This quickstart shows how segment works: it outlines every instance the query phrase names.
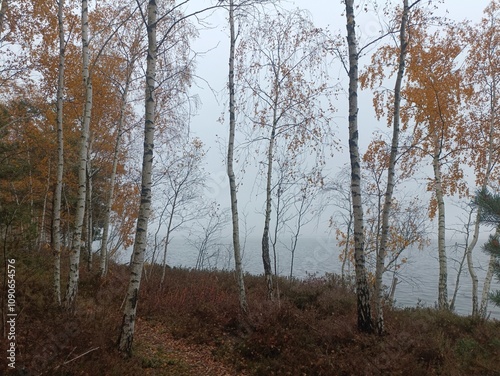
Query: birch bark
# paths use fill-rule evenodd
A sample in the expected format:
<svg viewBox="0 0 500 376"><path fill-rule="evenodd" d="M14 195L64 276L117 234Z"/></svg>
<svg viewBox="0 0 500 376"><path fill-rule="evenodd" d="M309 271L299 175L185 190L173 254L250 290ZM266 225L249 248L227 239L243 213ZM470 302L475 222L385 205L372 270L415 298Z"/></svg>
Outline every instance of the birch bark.
<svg viewBox="0 0 500 376"><path fill-rule="evenodd" d="M272 276L272 270L270 256L269 237L269 233L271 214L271 208L272 200L271 191L272 177L274 149L277 122L276 115L276 103L278 95L278 91L276 89L275 100L275 105L273 111L274 114L273 119L273 123L269 140L267 155L268 161L266 183L266 204L264 228L262 239L262 256L268 295L269 300L274 300L274 290Z"/></svg>
<svg viewBox="0 0 500 376"><path fill-rule="evenodd" d="M356 286L357 302L357 313L358 329L363 332L373 332L373 325L370 303L370 293L367 280L365 265L364 238L363 210L361 192L361 182L360 159L358 143L358 139L359 135L358 130L358 64L359 56L356 35L356 31L354 7L354 0L345 0L346 10L346 18L347 38L349 57L349 89L348 93L349 107L349 144L351 171L351 192L353 209L354 221L355 261Z"/></svg>
<svg viewBox="0 0 500 376"><path fill-rule="evenodd" d="M497 77L494 76L490 85L490 119L489 121L490 125L489 134L489 156L487 170L486 181L483 185L484 188L489 179L489 175L493 169L495 164L493 160L498 161L494 157L495 148L494 145L495 138L493 134L495 129L495 120L497 117ZM484 282L480 306L478 309L479 316L486 317L491 282L494 274L494 268L497 261L495 257L491 254L487 272ZM470 273L473 280L473 303L478 304L477 277L475 275L476 281L474 281L474 274ZM474 270L472 267L472 259L469 263L469 258L472 258L471 252L468 252L468 258L469 270ZM498 229L497 227L496 235L498 235ZM478 208L478 218L480 213ZM493 50L490 52L494 52L494 48Z"/></svg>
<svg viewBox="0 0 500 376"><path fill-rule="evenodd" d="M93 190L92 185L93 175L91 162L92 144L92 136L89 136L89 140L87 152L87 179L86 200L85 223L85 249L87 253L87 269L89 272L92 268L93 256L92 248L93 240L93 228L92 203L92 192Z"/></svg>
<svg viewBox="0 0 500 376"><path fill-rule="evenodd" d="M479 280L473 264L472 253L478 241L479 236L481 209L478 207L476 214L473 236L471 243L468 246L466 250L466 257L468 269L471 278L472 286L472 316L480 315L485 312L487 304L483 301L488 299L488 293L483 294L481 302L481 310L479 306L479 292L478 294ZM491 125L488 134L489 139L488 150L488 160L485 175L482 186L482 190L486 189L490 179L491 171L493 170L495 155L493 129L494 131L493 121L491 121ZM487 274L485 278L485 282L483 287L483 291L489 291L489 288L492 276L492 269L491 264L495 262L494 258L490 258L490 261ZM482 309L484 304L484 310Z"/></svg>
<svg viewBox="0 0 500 376"><path fill-rule="evenodd" d="M63 20L64 0L59 0L58 5L59 52L58 74L57 89L57 152L58 156L57 158L56 185L54 195L53 221L52 228L53 257L54 269L53 291L55 301L59 306L61 303L61 268L60 264L61 252L61 215L62 187L64 168L64 147L63 124L63 106L64 102L63 97L64 82L65 56L64 24Z"/></svg>
<svg viewBox="0 0 500 376"><path fill-rule="evenodd" d="M438 208L438 247L439 269L438 298L438 308L447 310L449 308L447 282L447 260L445 238L445 210L444 197L442 183L441 171L439 155L439 150L436 150L433 157L434 185L434 191L435 191Z"/></svg>
<svg viewBox="0 0 500 376"><path fill-rule="evenodd" d="M119 350L131 355L139 290L144 261L147 239L148 222L151 209L152 170L153 162L155 119L155 99L154 92L156 84L155 80L156 72L157 48L156 28L157 24L157 7L156 0L149 0L147 10L147 23L148 45L146 75L145 102L145 120L144 147L142 171L141 198L134 245L130 269L131 271L125 303L121 332L119 339Z"/></svg>
<svg viewBox="0 0 500 376"><path fill-rule="evenodd" d="M234 0L229 0L229 16L230 38L229 69L228 79L229 101L229 133L227 163L227 172L229 181L231 202L231 207L233 234L233 248L234 252L236 276L238 284L240 309L244 314L248 313L248 307L244 282L241 254L237 197L237 193L236 180L234 170L234 150L236 122L235 105L235 85L234 78L235 70L234 66L235 60L235 51L237 35L235 29L235 7Z"/></svg>
<svg viewBox="0 0 500 376"><path fill-rule="evenodd" d="M85 91L85 100L80 141L78 181L78 195L72 246L70 253L70 262L68 283L66 295L66 308L70 310L74 309L78 288L81 244L82 240L82 231L85 211L86 191L87 153L90 123L92 107L92 82L89 71L89 36L88 13L88 0L82 0L82 12L81 16L82 32L83 80Z"/></svg>
<svg viewBox="0 0 500 376"><path fill-rule="evenodd" d="M129 89L135 62L135 56L127 65L127 74L124 88L121 96L119 120L117 129L115 145L113 155L113 161L110 179L110 184L109 195L107 199L103 228L103 232L100 251L100 273L101 277L105 277L108 269L108 250L107 245L109 234L110 217L114 200L114 191L115 187L118 162L118 158L122 135L125 122L125 116Z"/></svg>
<svg viewBox="0 0 500 376"><path fill-rule="evenodd" d="M376 312L376 323L378 334L384 333L383 299L382 278L385 267L385 260L387 243L389 236L389 219L395 183L395 172L396 160L399 148L400 120L401 94L402 81L405 68L405 61L407 53L406 27L409 15L409 9L408 0L403 0L403 11L400 28L400 35L399 37L400 49L398 69L394 92L393 132L389 164L387 172L387 183L382 215L382 230L376 264L375 287L375 292L376 302L375 306Z"/></svg>
<svg viewBox="0 0 500 376"><path fill-rule="evenodd" d="M480 317L487 318L487 311L489 299L489 294L491 286L491 282L494 274L494 269L497 261L495 257L491 256L490 259L483 287L481 300L481 304L479 308L479 313ZM498 236L498 229L495 235Z"/></svg>

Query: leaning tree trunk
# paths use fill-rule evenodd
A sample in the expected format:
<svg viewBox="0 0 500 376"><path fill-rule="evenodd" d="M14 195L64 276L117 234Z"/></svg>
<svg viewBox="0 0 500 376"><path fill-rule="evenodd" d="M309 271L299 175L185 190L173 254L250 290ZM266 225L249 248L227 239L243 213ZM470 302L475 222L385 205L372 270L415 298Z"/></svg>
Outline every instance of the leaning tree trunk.
<svg viewBox="0 0 500 376"><path fill-rule="evenodd" d="M472 283L472 316L477 316L479 312L478 287L479 283L477 274L475 270L473 261L472 256L472 252L476 245L478 240L479 232L479 219L480 213L478 212L476 216L476 222L474 227L474 231L473 238L466 251L467 253L467 264Z"/></svg>
<svg viewBox="0 0 500 376"><path fill-rule="evenodd" d="M268 161L266 183L266 203L264 229L262 239L262 256L267 289L269 299L273 300L274 296L274 292L272 276L272 269L270 257L270 251L269 242L270 244L269 234L271 214L271 205L272 203L271 190L274 146L276 130L276 121L274 118L267 153ZM276 106L273 112L276 113Z"/></svg>
<svg viewBox="0 0 500 376"><path fill-rule="evenodd" d="M491 283L494 273L495 266L497 262L496 256L491 255L490 260L488 265L487 274L486 274L482 292L481 304L479 310L479 316L485 318L486 318L489 299L489 295L490 291ZM497 232L498 235L498 229Z"/></svg>
<svg viewBox="0 0 500 376"><path fill-rule="evenodd" d="M437 152L433 157L434 183L434 189L436 196L438 211L438 246L439 268L438 300L438 309L447 310L449 309L447 285L447 261L445 237L445 212L444 195L442 185L442 181L439 157Z"/></svg>
<svg viewBox="0 0 500 376"><path fill-rule="evenodd" d="M474 224L474 232L471 242L467 248L467 265L471 279L472 285L472 316L479 316L486 310L487 302L485 305L483 310L483 305L488 298L488 294L483 294L481 305L481 310L479 307L479 282L472 258L472 252L476 246L479 238L479 227L481 215L481 208L477 208L476 217ZM483 190L487 188L493 166L493 160L495 151L493 131L494 131L493 123L490 127L488 147L488 162L486 167L486 171L483 182L481 186ZM485 282L485 289L487 286L487 290L489 293L489 288L493 275L493 271L490 259L490 265L487 272ZM490 281L487 280L489 276Z"/></svg>
<svg viewBox="0 0 500 376"><path fill-rule="evenodd" d="M354 221L355 261L357 307L358 329L363 332L373 332L373 325L370 304L370 293L366 274L365 263L363 211L361 195L361 181L360 158L358 144L358 126L357 122L358 108L358 62L359 58L357 45L354 6L354 0L345 0L346 8L346 17L347 39L349 55L349 91L348 95L349 101L349 144L351 171L351 191Z"/></svg>
<svg viewBox="0 0 500 376"><path fill-rule="evenodd" d="M394 93L393 132L390 156L387 174L387 185L386 189L382 215L382 230L376 264L375 284L376 312L376 326L379 334L384 333L383 298L382 279L385 268L385 263L386 249L389 236L389 219L395 183L395 169L399 146L400 122L401 89L407 52L406 29L409 13L408 0L403 0L403 13L401 21L400 36L399 40L400 46L399 63Z"/></svg>
<svg viewBox="0 0 500 376"><path fill-rule="evenodd" d="M58 155L57 160L56 185L54 195L53 220L52 229L52 238L54 262L54 270L53 291L56 304L61 305L61 267L60 263L61 255L61 213L62 191L64 164L64 149L63 126L63 101L65 58L65 51L64 28L63 18L64 0L59 0L58 5L59 50L59 61L58 70L57 93L57 143L58 147L57 151Z"/></svg>
<svg viewBox="0 0 500 376"><path fill-rule="evenodd" d="M478 313L481 318L486 318L489 299L489 295L490 291L491 283L494 273L495 266L497 262L496 256L492 255L491 254L488 266L487 273L485 277L482 293L481 302ZM498 226L495 233L495 237L499 237L500 230Z"/></svg>
<svg viewBox="0 0 500 376"><path fill-rule="evenodd" d="M167 227L167 230L165 240L165 244L163 253L162 266L162 274L160 282L160 288L162 287L165 279L167 266L167 255L168 247L170 240L170 234L172 230L173 219L175 211L177 205L177 201L179 192L176 190L174 195L174 199L172 203L171 213L170 211L169 216Z"/></svg>
<svg viewBox="0 0 500 376"><path fill-rule="evenodd" d="M270 241L269 235L272 205L272 197L271 193L274 150L278 117L277 113L278 109L278 102L280 90L280 67L275 70L274 85L273 112L272 126L267 153L268 162L267 166L266 187L266 203L264 229L262 239L262 255L265 277L269 299L274 300L274 289L272 277L273 272L272 271L270 255L270 249L269 245ZM276 271L276 253L274 255L275 273Z"/></svg>
<svg viewBox="0 0 500 376"><path fill-rule="evenodd" d="M82 0L82 17L81 15L82 29L83 81L85 89L85 100L80 141L79 166L78 176L79 182L77 204L72 248L70 252L70 263L68 283L66 295L66 308L73 309L77 294L79 278L80 253L81 249L82 230L84 219L86 195L87 152L90 122L92 106L92 83L89 71L89 38L88 15L88 0Z"/></svg>
<svg viewBox="0 0 500 376"><path fill-rule="evenodd" d="M481 302L481 306L479 308L479 300L478 287L479 283L477 275L474 268L472 257L472 252L477 242L479 234L480 208L477 209L476 220L474 231L474 236L473 241L467 251L467 257L468 267L472 282L472 315L484 317L486 314L488 298L491 282L493 275L493 268L495 261L495 257L490 257L490 260L484 284ZM494 160L496 151L494 132L495 128L496 82L494 79L492 86L490 101L490 111L491 115L489 121L490 125L488 135L488 160L484 180L482 183L482 188L486 189L490 176L495 164Z"/></svg>
<svg viewBox="0 0 500 376"><path fill-rule="evenodd" d="M119 340L119 350L131 355L139 290L143 267L146 247L148 222L150 214L151 206L152 173L153 161L155 118L155 96L154 98L157 53L156 27L157 17L157 9L156 0L149 0L147 15L147 23L148 45L146 76L145 103L145 120L144 147L142 171L142 180L139 213L137 225L131 265L130 270L130 276L123 316L123 320Z"/></svg>
<svg viewBox="0 0 500 376"><path fill-rule="evenodd" d="M42 246L47 246L47 234L45 222L46 222L47 210L47 206L48 198L51 186L51 168L52 162L49 158L47 169L47 179L45 192L44 197L40 222L39 229L36 231L38 232L37 249L41 250Z"/></svg>
<svg viewBox="0 0 500 376"><path fill-rule="evenodd" d="M93 239L93 232L92 203L92 176L91 156L92 150L92 137L90 137L89 140L87 156L87 185L86 200L85 223L86 229L85 236L85 240L87 255L87 268L89 272L92 269L93 255L92 249Z"/></svg>
<svg viewBox="0 0 500 376"><path fill-rule="evenodd" d="M230 189L231 207L233 234L233 248L234 252L236 276L238 284L240 309L244 314L248 313L248 305L246 299L246 295L241 257L241 253L239 227L239 220L237 202L237 192L236 181L233 164L234 160L235 126L236 128L235 103L235 94L234 71L235 54L236 38L234 12L235 5L233 0L229 0L229 15L230 37L229 75L228 78L229 102L229 133L227 163L227 171Z"/></svg>
<svg viewBox="0 0 500 376"><path fill-rule="evenodd" d="M479 280L476 272L474 267L474 263L472 257L472 252L477 244L479 237L481 208L478 208L476 214L474 225L474 230L472 240L468 245L466 251L466 257L468 269L471 278L472 286L472 311L471 315L475 317L479 315L479 293L478 295ZM486 184L482 184L483 189L486 189ZM488 179L488 177L485 177L485 183ZM486 175L489 176L488 172Z"/></svg>
<svg viewBox="0 0 500 376"><path fill-rule="evenodd" d="M104 221L100 252L100 273L101 277L106 277L108 266L108 250L107 246L111 213L114 199L114 193L116 177L122 134L125 122L126 110L129 87L132 76L133 66L134 60L127 66L128 70L124 89L121 96L120 111L118 126L116 132L117 132L113 156L113 161L110 182L109 195L107 199Z"/></svg>

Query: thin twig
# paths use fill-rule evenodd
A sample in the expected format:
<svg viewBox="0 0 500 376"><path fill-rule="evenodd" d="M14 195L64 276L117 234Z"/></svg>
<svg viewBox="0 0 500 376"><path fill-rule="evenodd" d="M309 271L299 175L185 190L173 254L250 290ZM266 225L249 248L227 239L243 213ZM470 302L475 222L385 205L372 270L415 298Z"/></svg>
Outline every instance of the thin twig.
<svg viewBox="0 0 500 376"><path fill-rule="evenodd" d="M99 347L97 347L92 349L91 349L82 354L81 354L70 360L64 362L50 370L51 371L57 370L58 369L62 366L66 365L90 353L99 349ZM41 373L40 376L49 372L50 371L46 371ZM70 354L75 350L73 349Z"/></svg>
<svg viewBox="0 0 500 376"><path fill-rule="evenodd" d="M91 349L82 354L79 355L72 359L68 361L66 361L61 365L64 365L69 364L69 363L86 355L91 352L95 351L99 349L99 347L98 347ZM60 366L56 367L57 368Z"/></svg>

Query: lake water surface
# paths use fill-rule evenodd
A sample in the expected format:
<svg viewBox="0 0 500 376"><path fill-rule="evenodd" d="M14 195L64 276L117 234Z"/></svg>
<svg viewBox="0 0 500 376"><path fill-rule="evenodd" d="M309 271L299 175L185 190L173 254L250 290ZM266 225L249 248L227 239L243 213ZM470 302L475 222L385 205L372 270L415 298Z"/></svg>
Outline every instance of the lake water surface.
<svg viewBox="0 0 500 376"><path fill-rule="evenodd" d="M431 307L435 306L437 300L439 264L437 258L437 248L434 243L424 250L411 249L404 255L409 259L398 272L399 283L396 289L395 295L396 305L400 307L422 306ZM304 237L299 240L295 255L293 276L300 278L304 278L311 274L321 276L327 273L340 273L342 263L339 258L339 251L335 239L324 237ZM199 252L184 239L179 237L172 239L167 257L169 266L195 267ZM243 266L245 271L254 274L262 274L263 270L259 237L247 238L243 255ZM456 313L467 316L471 311L471 299L472 283L465 264L460 279L460 285L456 302ZM210 261L210 266L227 269L233 269L232 251L229 245L230 241L229 237L219 246L214 246L208 253L216 253ZM448 246L448 295L451 300L454 289L457 274L458 262L462 256L453 251L453 241ZM473 257L476 270L479 278L480 297L489 258L481 249L480 242L474 251ZM282 245L277 247L277 268L280 275L288 276L290 272L291 252ZM488 310L491 318L500 319L500 308L489 303ZM500 289L500 283L494 278L491 286L492 290ZM387 275L385 281L389 285L393 275Z"/></svg>

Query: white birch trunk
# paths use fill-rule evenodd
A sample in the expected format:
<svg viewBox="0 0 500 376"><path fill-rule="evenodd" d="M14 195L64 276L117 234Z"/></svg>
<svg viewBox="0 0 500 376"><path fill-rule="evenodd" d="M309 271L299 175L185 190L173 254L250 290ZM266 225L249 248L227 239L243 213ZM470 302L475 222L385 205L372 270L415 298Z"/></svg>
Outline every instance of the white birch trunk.
<svg viewBox="0 0 500 376"><path fill-rule="evenodd" d="M53 289L54 297L56 304L61 305L61 272L60 268L61 248L61 213L62 189L64 166L64 149L63 126L63 98L64 80L65 58L65 51L64 28L63 18L64 0L59 0L58 7L59 48L58 80L57 85L57 139L58 151L56 177L56 185L54 195L53 222L52 227L53 259L54 270Z"/></svg>
<svg viewBox="0 0 500 376"><path fill-rule="evenodd" d="M358 329L363 332L373 332L373 326L370 303L370 293L367 280L365 265L363 212L361 192L361 179L360 158L358 144L358 136L359 138L357 117L358 113L358 62L359 58L356 35L356 31L354 7L354 0L345 0L346 10L346 18L347 38L349 57L349 89L348 93L349 103L349 144L351 171L351 190L354 220L355 260L357 306Z"/></svg>
<svg viewBox="0 0 500 376"><path fill-rule="evenodd" d="M472 316L477 316L479 312L478 289L478 285L479 283L477 274L475 270L473 261L472 256L472 252L476 245L478 240L479 232L479 213L478 211L476 218L473 237L471 242L467 248L466 253L467 251L467 264L469 273L471 278L472 286Z"/></svg>
<svg viewBox="0 0 500 376"><path fill-rule="evenodd" d="M481 303L479 310L479 316L485 318L486 318L489 299L489 295L490 291L491 283L494 273L494 269L497 261L497 259L492 255L489 262L487 272L484 283L482 292Z"/></svg>
<svg viewBox="0 0 500 376"><path fill-rule="evenodd" d="M472 316L476 316L479 315L479 295L478 291L479 281L477 274L475 270L472 253L477 244L479 236L480 224L480 210L478 207L476 214L474 222L474 229L473 236L471 241L468 245L466 251L466 258L469 275L470 275L472 284ZM486 183L489 179L489 173L486 173L487 177L485 179L485 183L481 186L486 189Z"/></svg>
<svg viewBox="0 0 500 376"><path fill-rule="evenodd" d="M47 243L46 221L47 211L47 203L50 190L51 180L51 168L52 162L49 158L48 163L47 183L43 203L42 213L41 218L39 232L38 249L40 250L43 245L44 247Z"/></svg>
<svg viewBox="0 0 500 376"><path fill-rule="evenodd" d="M267 152L268 164L266 182L266 203L264 229L262 239L262 256L266 283L267 287L268 297L270 300L274 300L274 290L272 276L272 270L270 256L269 237L269 233L271 214L271 207L272 201L271 190L272 180L273 158L276 129L276 99L275 102L275 108L273 109L274 115L273 123ZM275 97L277 99L277 93Z"/></svg>
<svg viewBox="0 0 500 376"><path fill-rule="evenodd" d="M119 350L130 355L131 353L134 334L137 304L146 248L148 223L151 209L152 169L153 163L155 119L155 101L154 92L156 84L155 80L156 72L157 46L156 33L157 11L156 0L149 0L147 10L147 24L148 44L146 78L145 107L145 118L144 149L142 171L142 179L140 204L134 245L130 270L130 277L124 309L122 326L119 341Z"/></svg>
<svg viewBox="0 0 500 376"><path fill-rule="evenodd" d="M493 168L493 161L495 149L494 144L495 140L493 134L495 126L497 99L496 92L497 94L497 80L494 78L491 86L490 107L490 112L489 153L489 157L487 171L488 177L485 183L483 183L483 187L485 187L489 179L489 175ZM489 266L485 277L482 294L480 307L478 313L480 317L486 317L491 281L494 274L494 267L497 259L493 256L490 256ZM498 227L495 234L498 235Z"/></svg>
<svg viewBox="0 0 500 376"><path fill-rule="evenodd" d="M474 267L472 256L472 252L476 245L479 237L480 223L480 207L477 210L474 226L474 231L472 240L467 249L467 260L468 270L471 278L472 286L472 316L480 315L478 285L479 287L479 282L478 277ZM495 155L494 138L494 116L492 116L490 120L490 128L488 134L488 158L484 180L482 183L482 189L486 189L490 178L491 172L493 168ZM485 286L488 282L488 293L489 289L488 275L491 281L492 274L487 273L485 281ZM494 113L494 103L491 103L491 109L493 115ZM496 100L494 93L492 96L492 101ZM488 294L486 294L487 299Z"/></svg>
<svg viewBox="0 0 500 376"><path fill-rule="evenodd" d="M461 260L460 261L458 266L457 273L455 280L455 288L454 288L452 296L449 303L449 310L453 312L455 309L455 305L460 285L460 280L465 262L466 262L467 254L467 247L468 249L467 245L466 248ZM465 241L468 242L468 239ZM470 219L469 217L469 221L470 223Z"/></svg>
<svg viewBox="0 0 500 376"><path fill-rule="evenodd" d="M167 231L165 241L162 264L162 274L160 283L160 287L163 285L166 273L167 263L167 255L168 247L170 240L170 235L172 228L173 218L177 203L178 193L180 192L176 191L172 205L172 207L171 211L169 215L169 219L167 227Z"/></svg>
<svg viewBox="0 0 500 376"><path fill-rule="evenodd" d="M132 60L128 66L128 70L124 89L122 93L120 107L120 112L116 138L113 156L113 161L110 179L109 195L107 200L103 227L103 231L100 250L100 273L101 277L105 277L108 269L108 250L107 245L109 234L110 217L114 200L114 192L116 180L116 175L118 163L118 158L125 118L128 94L131 79L135 60Z"/></svg>
<svg viewBox="0 0 500 376"><path fill-rule="evenodd" d="M82 234L82 230L84 219L86 195L86 184L87 152L90 122L92 106L92 84L89 72L89 38L88 15L88 0L82 0L82 17L81 15L82 29L83 81L85 89L85 101L80 142L79 165L79 170L78 175L79 183L77 205L75 217L75 223L73 241L72 247L70 253L70 264L68 284L66 295L66 307L70 309L74 308L75 301L78 289L80 257Z"/></svg>
<svg viewBox="0 0 500 376"><path fill-rule="evenodd" d="M382 215L382 232L377 256L375 281L376 315L376 324L378 333L382 334L384 330L382 277L385 269L385 262L387 243L389 236L389 219L395 183L395 169L399 146L400 122L401 89L407 51L406 30L406 26L409 14L408 0L403 0L403 13L401 21L399 42L400 46L399 63L394 93L393 132L390 157L387 173L387 185L386 189Z"/></svg>
<svg viewBox="0 0 500 376"><path fill-rule="evenodd" d="M228 79L229 101L229 133L227 163L227 171L230 188L231 205L233 236L233 247L235 262L235 268L239 292L239 299L240 307L243 313L248 313L248 307L246 299L246 295L241 258L238 207L237 206L237 192L236 181L233 164L234 162L234 149L236 121L235 110L235 93L234 72L235 52L236 40L237 36L235 30L234 7L235 9L234 0L229 0L229 15L230 37L229 76Z"/></svg>
<svg viewBox="0 0 500 376"><path fill-rule="evenodd" d="M494 275L494 271L497 260L495 256L491 255L488 266L487 273L485 277L482 293L481 302L478 313L479 317L486 318L489 299L490 290L491 286L491 282ZM499 228L497 228L495 232L495 236L499 236Z"/></svg>
<svg viewBox="0 0 500 376"><path fill-rule="evenodd" d="M91 207L92 199L92 169L91 162L92 142L92 138L90 138L89 141L87 153L87 185L86 200L85 223L86 228L85 239L85 246L87 253L87 269L90 271L92 268L93 256L92 252L93 234L92 211L92 205Z"/></svg>
<svg viewBox="0 0 500 376"><path fill-rule="evenodd" d="M449 309L447 279L448 276L447 271L447 261L445 237L445 210L444 197L442 185L441 171L438 150L433 157L434 183L434 189L436 196L438 211L438 247L439 269L438 298L438 308L446 310Z"/></svg>

